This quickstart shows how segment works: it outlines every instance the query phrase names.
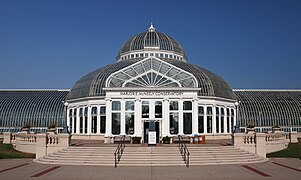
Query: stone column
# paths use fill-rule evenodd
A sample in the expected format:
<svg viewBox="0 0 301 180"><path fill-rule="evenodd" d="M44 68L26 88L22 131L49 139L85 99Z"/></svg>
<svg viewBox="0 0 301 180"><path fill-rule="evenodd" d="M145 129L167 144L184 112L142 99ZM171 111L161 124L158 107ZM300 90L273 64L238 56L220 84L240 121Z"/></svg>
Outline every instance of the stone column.
<svg viewBox="0 0 301 180"><path fill-rule="evenodd" d="M289 135L290 137L290 143L298 143L298 138L297 140L298 136L298 132L296 131L291 131Z"/></svg>
<svg viewBox="0 0 301 180"><path fill-rule="evenodd" d="M225 107L224 110L224 132L227 133L228 132L228 128L227 124L228 120L227 107ZM229 116L229 118L230 118L230 117Z"/></svg>
<svg viewBox="0 0 301 180"><path fill-rule="evenodd" d="M204 129L204 134L207 134L207 106L203 106L204 108L204 125L203 123Z"/></svg>
<svg viewBox="0 0 301 180"><path fill-rule="evenodd" d="M11 144L11 134L13 133L9 132L3 132L3 136L4 140L3 138L3 144Z"/></svg>
<svg viewBox="0 0 301 180"><path fill-rule="evenodd" d="M69 111L68 107L65 107L66 119L67 124L66 124L68 132L71 132L70 119L69 113L70 109Z"/></svg>
<svg viewBox="0 0 301 180"><path fill-rule="evenodd" d="M198 99L193 99L192 104L193 105L192 110L193 110L192 113L192 134L195 135L193 134L198 134Z"/></svg>
<svg viewBox="0 0 301 180"><path fill-rule="evenodd" d="M37 134L36 145L36 159L37 159L46 155L47 155L46 139L46 135L47 137L46 133L42 133L44 134Z"/></svg>
<svg viewBox="0 0 301 180"><path fill-rule="evenodd" d="M168 98L165 98L163 101L163 108L162 121L161 125L162 123L162 137L168 136L169 134L169 102Z"/></svg>
<svg viewBox="0 0 301 180"><path fill-rule="evenodd" d="M77 111L76 112L76 130L75 134L79 134L80 130L80 121L79 112L80 108L76 107Z"/></svg>
<svg viewBox="0 0 301 180"><path fill-rule="evenodd" d="M216 134L216 121L219 119L216 119L216 106L214 106L216 105L212 106L212 133L215 134Z"/></svg>
<svg viewBox="0 0 301 180"><path fill-rule="evenodd" d="M141 109L141 100L138 98L136 98L135 101L135 109L134 114L135 118L134 127L134 136L136 136L141 137L142 135L142 125L141 116L142 118Z"/></svg>
<svg viewBox="0 0 301 180"><path fill-rule="evenodd" d="M91 110L91 106L90 105L88 106L87 119L88 123L87 128L87 134L90 134L88 135L92 134L92 130L91 132L92 126L92 119Z"/></svg>
<svg viewBox="0 0 301 180"><path fill-rule="evenodd" d="M120 119L120 133L121 135L125 135L126 134L125 129L125 124L126 124L125 120L126 122L125 117L125 100L123 99L121 99L120 104L121 102L120 116L121 116Z"/></svg>
<svg viewBox="0 0 301 180"><path fill-rule="evenodd" d="M256 133L255 137L256 139L256 150L255 148L256 155L266 158L266 147L265 134L263 133Z"/></svg>
<svg viewBox="0 0 301 180"><path fill-rule="evenodd" d="M179 117L178 124L179 122L178 126L179 130L179 135L183 135L184 134L183 129L184 125L183 122L184 124L183 115L183 101L181 98L179 101L179 105L178 103L179 107Z"/></svg>
<svg viewBox="0 0 301 180"><path fill-rule="evenodd" d="M101 124L100 117L100 106L95 107L97 108L97 132L95 133L100 134L100 122Z"/></svg>
<svg viewBox="0 0 301 180"><path fill-rule="evenodd" d="M111 108L112 104L111 106L111 100L110 98L106 98L105 100L106 104L106 132L104 138L104 142L107 143L112 143L112 117Z"/></svg>

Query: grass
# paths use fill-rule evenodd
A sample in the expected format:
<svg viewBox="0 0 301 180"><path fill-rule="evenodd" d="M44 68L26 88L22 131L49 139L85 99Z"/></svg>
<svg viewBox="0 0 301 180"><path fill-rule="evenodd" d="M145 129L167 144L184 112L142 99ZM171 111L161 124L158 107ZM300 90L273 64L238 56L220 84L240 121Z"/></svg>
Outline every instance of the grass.
<svg viewBox="0 0 301 180"><path fill-rule="evenodd" d="M276 157L293 158L301 158L301 140L299 137L298 142L299 143L290 143L287 149L282 150L280 151L267 154L267 157Z"/></svg>
<svg viewBox="0 0 301 180"><path fill-rule="evenodd" d="M1 141L0 143L0 159L15 158L35 158L35 154L32 154L20 152L14 149L12 145L10 144L3 144Z"/></svg>

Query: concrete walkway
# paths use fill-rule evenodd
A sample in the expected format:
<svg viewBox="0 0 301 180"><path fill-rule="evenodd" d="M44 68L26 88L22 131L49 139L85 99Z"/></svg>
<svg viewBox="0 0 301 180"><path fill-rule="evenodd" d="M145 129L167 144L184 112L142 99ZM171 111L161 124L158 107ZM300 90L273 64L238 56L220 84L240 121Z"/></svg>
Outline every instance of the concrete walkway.
<svg viewBox="0 0 301 180"><path fill-rule="evenodd" d="M197 166L192 166L188 168L184 167L116 167L118 168L110 167L88 166L72 166L50 165L46 165L33 163L32 159L4 159L0 160L0 179L54 179L58 180L69 179L90 179L127 180L125 179L136 180L140 179L147 180L164 180L185 179L189 180L204 179L281 179L300 179L301 175L301 159L286 159L274 158L269 161L264 163L247 165L231 165Z"/></svg>

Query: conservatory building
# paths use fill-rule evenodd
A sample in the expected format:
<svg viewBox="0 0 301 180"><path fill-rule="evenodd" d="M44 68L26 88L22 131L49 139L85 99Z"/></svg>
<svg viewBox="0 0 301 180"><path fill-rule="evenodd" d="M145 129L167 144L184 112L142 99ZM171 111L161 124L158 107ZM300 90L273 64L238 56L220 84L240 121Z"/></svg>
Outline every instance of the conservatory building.
<svg viewBox="0 0 301 180"><path fill-rule="evenodd" d="M67 105L67 125L73 136L78 138L103 139L114 136L125 135L141 137L143 142L148 142L148 135L150 131L156 132L157 143L161 137L169 136L203 134L213 137L229 136L232 132L236 124L237 99L230 86L224 79L204 68L188 63L187 58L183 49L177 41L168 35L159 32L151 25L146 32L143 32L132 37L122 46L117 56L117 62L98 69L88 74L77 81L69 93L66 97Z"/></svg>

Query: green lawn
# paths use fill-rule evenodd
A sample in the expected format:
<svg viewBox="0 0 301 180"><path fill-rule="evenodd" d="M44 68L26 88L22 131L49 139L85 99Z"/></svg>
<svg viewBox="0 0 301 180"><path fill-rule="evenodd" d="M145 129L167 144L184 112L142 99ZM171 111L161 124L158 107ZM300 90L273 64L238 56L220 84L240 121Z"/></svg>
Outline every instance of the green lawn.
<svg viewBox="0 0 301 180"><path fill-rule="evenodd" d="M11 144L3 144L1 141L0 143L0 159L15 158L35 158L35 154L31 154L25 153L20 152L14 149Z"/></svg>
<svg viewBox="0 0 301 180"><path fill-rule="evenodd" d="M301 139L298 139L298 143L293 143L289 144L288 148L280 151L268 154L267 153L267 157L277 157L294 158L301 158Z"/></svg>

